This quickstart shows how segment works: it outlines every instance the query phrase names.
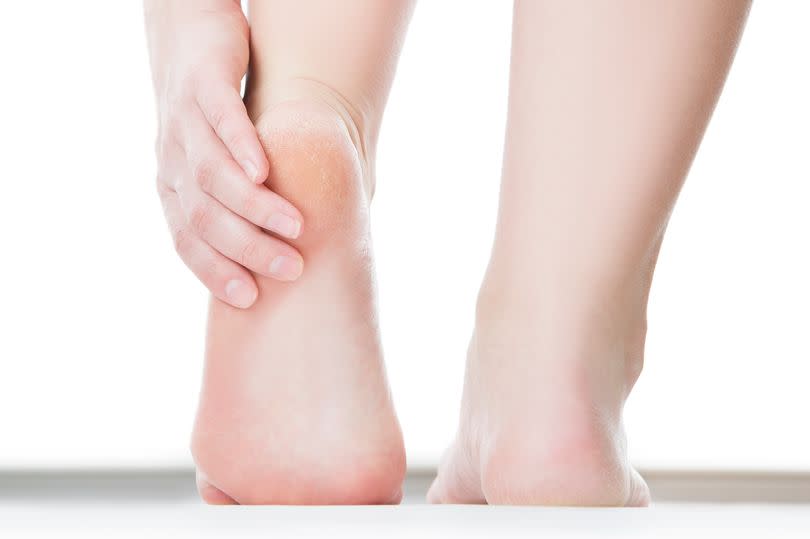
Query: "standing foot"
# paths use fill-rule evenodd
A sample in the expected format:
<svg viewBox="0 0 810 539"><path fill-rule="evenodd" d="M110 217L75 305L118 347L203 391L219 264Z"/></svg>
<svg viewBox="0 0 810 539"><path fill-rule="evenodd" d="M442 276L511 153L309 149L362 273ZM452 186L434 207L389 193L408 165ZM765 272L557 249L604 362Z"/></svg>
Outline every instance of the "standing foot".
<svg viewBox="0 0 810 539"><path fill-rule="evenodd" d="M621 417L623 404L640 371L643 339L619 340L593 323L594 317L574 316L565 319L564 309L535 308L531 302L492 300L479 299L476 328L469 348L460 422L457 436L443 458L427 499L433 503L470 503L585 506L647 506L650 500L647 485L629 463Z"/></svg>

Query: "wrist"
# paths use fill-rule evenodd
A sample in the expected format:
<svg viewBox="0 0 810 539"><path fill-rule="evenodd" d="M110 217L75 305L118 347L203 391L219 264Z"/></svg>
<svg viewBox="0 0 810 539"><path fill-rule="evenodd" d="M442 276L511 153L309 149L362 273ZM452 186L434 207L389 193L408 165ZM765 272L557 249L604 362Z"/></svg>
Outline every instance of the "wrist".
<svg viewBox="0 0 810 539"><path fill-rule="evenodd" d="M238 87L246 71L249 52L249 32L247 20L238 1L234 0L144 0L144 17L154 89L157 96L174 94L195 85L195 79L201 84L224 80Z"/></svg>

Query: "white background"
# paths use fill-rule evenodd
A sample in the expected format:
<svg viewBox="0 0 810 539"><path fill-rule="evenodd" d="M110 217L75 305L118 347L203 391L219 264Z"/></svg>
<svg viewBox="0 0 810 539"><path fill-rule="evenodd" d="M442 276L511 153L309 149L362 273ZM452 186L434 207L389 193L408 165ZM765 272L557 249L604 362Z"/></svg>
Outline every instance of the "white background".
<svg viewBox="0 0 810 539"><path fill-rule="evenodd" d="M38 466L189 465L187 446L200 378L206 294L173 252L154 187L154 114L139 2L15 2L4 5L0 22L2 194L0 198L0 467ZM626 411L631 450L638 465L649 467L810 469L809 391L810 253L810 68L810 2L756 2L735 66L673 218L652 291L646 369ZM412 465L432 465L453 434L476 290L487 259L496 207L507 81L510 14L509 2L431 1L418 5L401 63L380 143L378 192L374 213L384 339L390 375Z"/></svg>

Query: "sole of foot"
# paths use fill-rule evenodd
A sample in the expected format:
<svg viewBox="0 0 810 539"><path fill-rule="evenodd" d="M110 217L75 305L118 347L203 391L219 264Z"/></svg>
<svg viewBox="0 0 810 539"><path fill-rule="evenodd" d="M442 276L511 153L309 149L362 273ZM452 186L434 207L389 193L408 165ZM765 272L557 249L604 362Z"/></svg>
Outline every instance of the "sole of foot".
<svg viewBox="0 0 810 539"><path fill-rule="evenodd" d="M277 102L255 116L257 129L271 164L267 185L297 206L304 216L303 232L294 243L305 259L303 275L295 282L285 283L257 277L261 296L249 310L239 310L212 298L209 316L203 384L192 441L192 452L198 469L198 490L204 501L214 504L384 504L399 503L406 462L400 428L392 404L383 364L378 328L369 227L367 161L351 137L352 129L336 103L310 98Z"/></svg>

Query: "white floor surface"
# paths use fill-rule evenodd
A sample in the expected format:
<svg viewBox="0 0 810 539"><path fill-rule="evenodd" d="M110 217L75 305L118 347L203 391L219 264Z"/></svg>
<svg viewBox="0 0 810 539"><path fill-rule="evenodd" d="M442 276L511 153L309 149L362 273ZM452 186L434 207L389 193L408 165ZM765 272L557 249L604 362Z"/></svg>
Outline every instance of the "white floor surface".
<svg viewBox="0 0 810 539"><path fill-rule="evenodd" d="M406 482L404 505L393 507L208 507L197 501L190 474L186 471L160 474L87 474L71 473L0 474L0 538L55 537L174 537L264 538L269 537L595 537L651 538L740 537L810 538L810 507L806 480L754 481L749 477L741 487L722 483L718 478L699 484L693 479L689 486L696 500L660 501L647 509L601 509L464 506L431 506L421 503L428 475L415 475ZM654 495L658 489L664 498L684 497L677 487L688 483L679 478L657 478L651 481ZM749 498L759 495L764 499L786 498L781 502L753 502ZM725 502L705 501L714 498L726 498Z"/></svg>

